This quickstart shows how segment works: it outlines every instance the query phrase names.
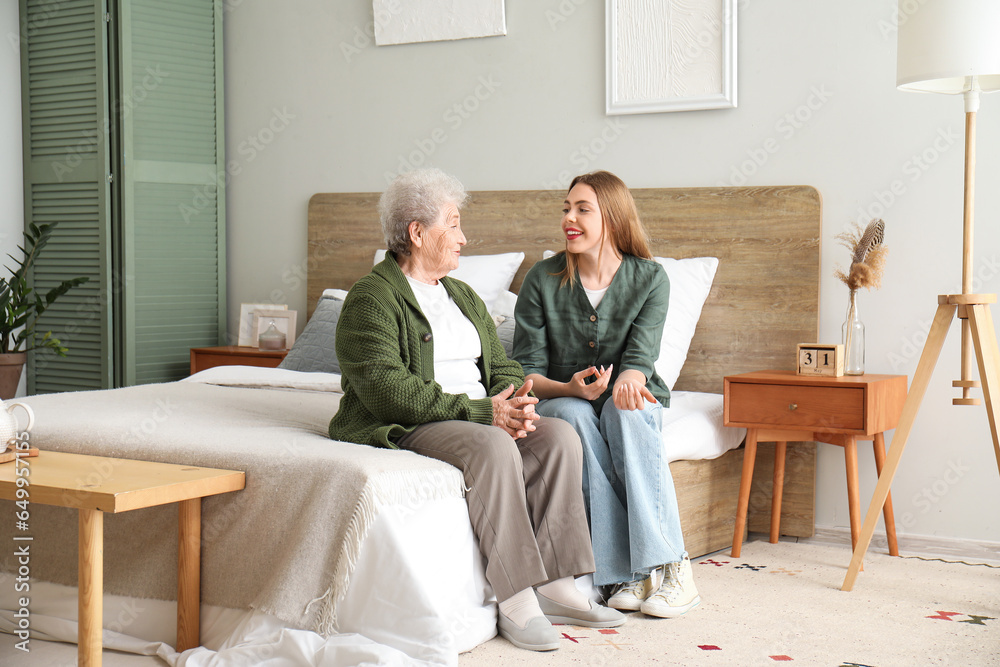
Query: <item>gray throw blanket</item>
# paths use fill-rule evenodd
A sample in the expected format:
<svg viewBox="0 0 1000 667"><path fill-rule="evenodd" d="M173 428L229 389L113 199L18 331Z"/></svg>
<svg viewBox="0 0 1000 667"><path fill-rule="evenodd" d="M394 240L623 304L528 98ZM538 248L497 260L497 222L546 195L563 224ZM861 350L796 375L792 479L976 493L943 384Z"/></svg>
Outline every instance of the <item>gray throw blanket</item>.
<svg viewBox="0 0 1000 667"><path fill-rule="evenodd" d="M36 417L30 443L43 449L246 471L246 489L204 499L202 521L202 601L206 604L267 612L291 624L327 635L336 631L336 605L346 591L360 547L379 510L387 504L419 504L429 499L462 497L462 475L452 466L416 454L332 441L326 436L327 423L338 407L340 393L223 386L181 382L111 390L35 396L17 400L30 404ZM176 599L177 505L105 515L105 592L170 600ZM32 578L76 586L77 574L77 510L31 505ZM13 521L0 521L0 542L12 545ZM11 549L4 549L0 566L6 573L17 569ZM0 511L6 518L14 515L13 501L0 501ZM80 471L81 477L101 473L96 467Z"/></svg>

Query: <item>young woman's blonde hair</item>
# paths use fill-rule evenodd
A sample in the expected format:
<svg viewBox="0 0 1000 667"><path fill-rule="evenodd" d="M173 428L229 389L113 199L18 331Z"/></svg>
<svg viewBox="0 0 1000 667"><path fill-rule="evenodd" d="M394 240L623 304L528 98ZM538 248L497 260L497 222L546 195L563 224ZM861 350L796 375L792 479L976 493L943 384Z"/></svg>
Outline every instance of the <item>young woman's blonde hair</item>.
<svg viewBox="0 0 1000 667"><path fill-rule="evenodd" d="M605 241L609 241L620 254L629 254L646 259L653 259L652 253L649 249L647 232L639 217L633 197L624 182L617 176L607 171L597 171L575 177L566 192L571 191L576 185L582 183L591 187L595 193L602 218L603 232L601 243L602 252ZM557 274L562 276L561 286L569 283L571 287L575 285L577 269L576 254L564 251L566 262L566 268Z"/></svg>

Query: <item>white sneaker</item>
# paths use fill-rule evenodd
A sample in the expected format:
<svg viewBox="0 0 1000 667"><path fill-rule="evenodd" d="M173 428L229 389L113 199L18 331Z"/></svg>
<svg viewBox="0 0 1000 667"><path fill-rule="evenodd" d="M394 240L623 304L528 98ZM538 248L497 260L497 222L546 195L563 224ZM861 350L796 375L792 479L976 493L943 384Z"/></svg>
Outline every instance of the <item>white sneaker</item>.
<svg viewBox="0 0 1000 667"><path fill-rule="evenodd" d="M649 576L643 579L630 581L621 583L616 586L613 594L608 601L607 606L616 609L626 611L638 611L643 603L648 597L659 589L663 580L663 568L657 568L651 572Z"/></svg>
<svg viewBox="0 0 1000 667"><path fill-rule="evenodd" d="M645 614L665 618L679 617L698 605L702 601L693 580L693 572L689 558L685 557L682 561L664 565L665 571L663 581L658 589L640 603L640 611Z"/></svg>

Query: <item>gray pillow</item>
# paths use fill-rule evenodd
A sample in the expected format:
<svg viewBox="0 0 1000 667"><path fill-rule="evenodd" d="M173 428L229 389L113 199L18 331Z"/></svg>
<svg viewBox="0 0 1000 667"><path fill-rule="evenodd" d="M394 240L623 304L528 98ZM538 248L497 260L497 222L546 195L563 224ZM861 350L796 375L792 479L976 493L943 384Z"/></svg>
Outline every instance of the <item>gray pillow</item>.
<svg viewBox="0 0 1000 667"><path fill-rule="evenodd" d="M508 358L512 358L513 342L515 327L515 318L512 316L507 316L497 327L497 333Z"/></svg>
<svg viewBox="0 0 1000 667"><path fill-rule="evenodd" d="M280 368L298 371L341 373L335 350L336 330L343 302L342 298L322 297L319 302L312 316L284 359L279 365Z"/></svg>

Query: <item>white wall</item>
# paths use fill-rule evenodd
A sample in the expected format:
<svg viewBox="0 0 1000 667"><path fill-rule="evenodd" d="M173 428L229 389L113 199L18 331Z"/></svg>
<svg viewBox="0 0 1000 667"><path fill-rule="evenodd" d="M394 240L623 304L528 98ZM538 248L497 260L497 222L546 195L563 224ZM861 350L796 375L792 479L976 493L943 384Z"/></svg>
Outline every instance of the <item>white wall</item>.
<svg viewBox="0 0 1000 667"><path fill-rule="evenodd" d="M18 32L18 8L16 3L0 3L0 250L5 261L7 253L14 252L23 228L23 194L19 49L16 39Z"/></svg>
<svg viewBox="0 0 1000 667"><path fill-rule="evenodd" d="M23 194L19 49L18 36L19 28L17 2L0 2L0 258L0 267L9 264L8 253L16 255L16 247L22 241L23 219ZM19 392L24 393L25 380L22 375Z"/></svg>

